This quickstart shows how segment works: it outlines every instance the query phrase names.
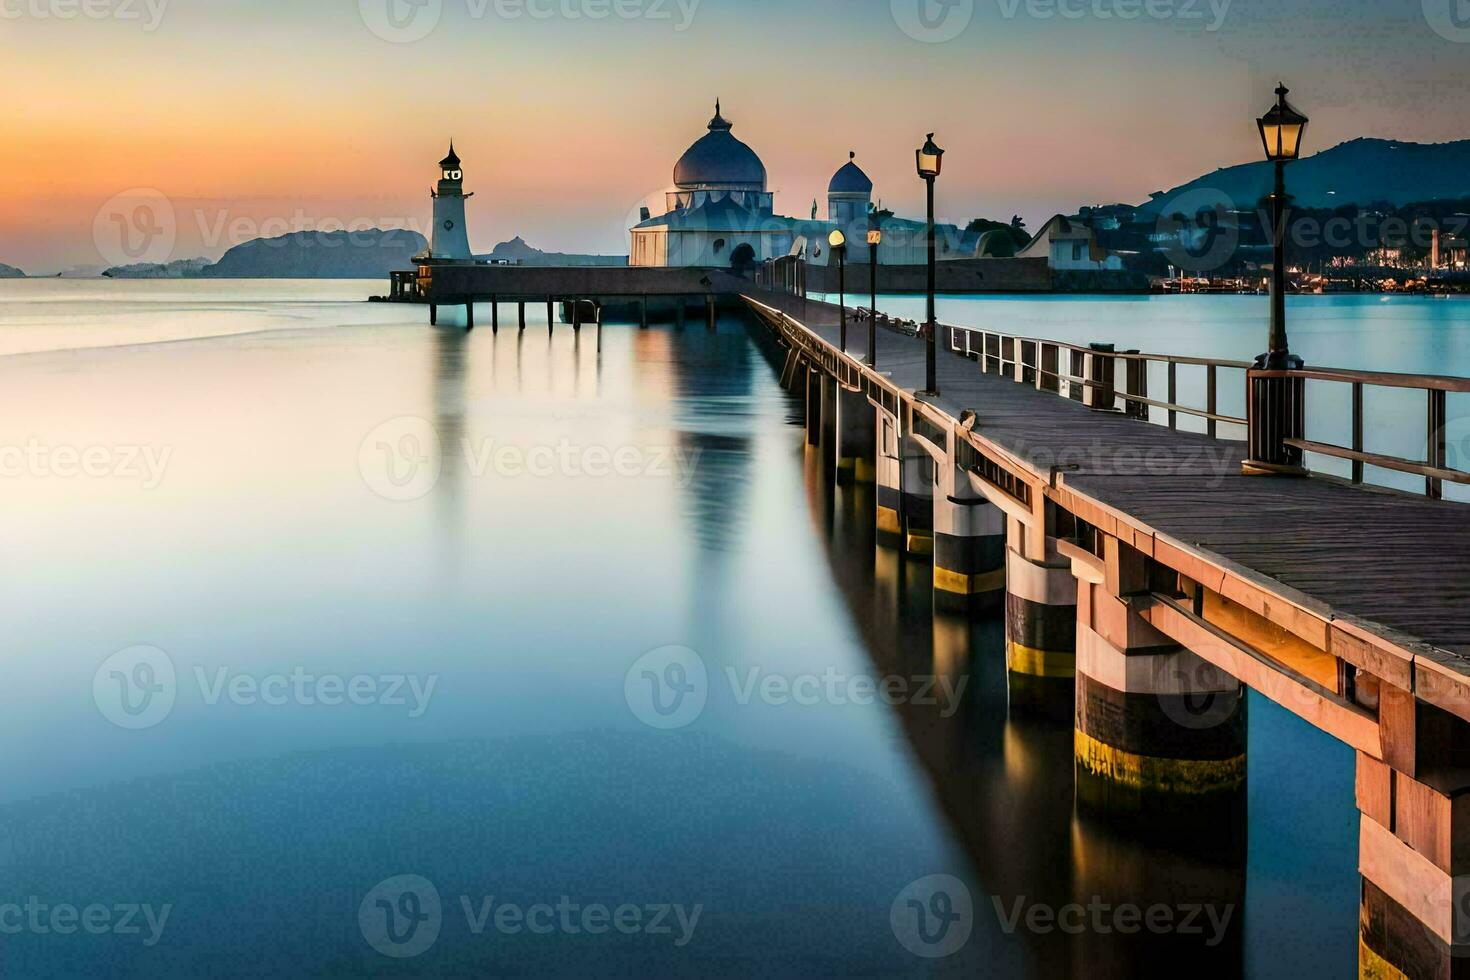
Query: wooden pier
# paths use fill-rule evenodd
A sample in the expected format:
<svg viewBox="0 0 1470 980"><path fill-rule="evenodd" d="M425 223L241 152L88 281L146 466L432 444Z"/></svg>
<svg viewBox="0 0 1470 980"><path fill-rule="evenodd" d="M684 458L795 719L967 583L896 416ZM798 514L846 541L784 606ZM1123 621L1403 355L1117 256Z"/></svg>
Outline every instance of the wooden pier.
<svg viewBox="0 0 1470 980"><path fill-rule="evenodd" d="M1246 474L1251 419L1222 414L1217 405L1225 383L1245 386L1263 374L1240 362L1144 355L948 326L941 328L937 396L924 395L925 344L909 324L877 323L876 366L867 365L867 311L847 311L848 352L839 350L840 310L784 292L746 287L743 300L787 352L782 382L807 393L809 431L836 426L839 455L844 423L858 416L844 400L859 395L877 420L873 447L879 527L898 521L896 542L934 562L936 596L952 589L1006 605L1012 686L1067 684L1075 700L1075 754L1079 795L1146 811L1160 799L1228 797L1245 779L1243 688L1253 689L1356 749L1362 892L1360 963L1370 976L1462 976L1470 963L1470 693L1470 508L1438 499L1445 483L1470 480L1446 465L1442 439L1446 393L1470 391L1464 379L1313 370L1301 378L1350 385L1354 397L1353 446L1299 440L1302 449L1351 461L1354 479ZM1424 390L1429 459L1409 460L1364 453L1363 390L1379 386ZM1361 485L1364 464L1411 472L1426 480L1423 496ZM1176 389L1181 365L1206 375L1205 405L1183 405ZM987 508L1001 516L1006 552L1000 562L982 545L995 525L974 516ZM1163 362L1168 391L1149 393L1147 364ZM962 540L944 559L937 544L948 528ZM1200 434L1178 428L1184 416L1200 417ZM971 560L959 578L944 564Z"/></svg>

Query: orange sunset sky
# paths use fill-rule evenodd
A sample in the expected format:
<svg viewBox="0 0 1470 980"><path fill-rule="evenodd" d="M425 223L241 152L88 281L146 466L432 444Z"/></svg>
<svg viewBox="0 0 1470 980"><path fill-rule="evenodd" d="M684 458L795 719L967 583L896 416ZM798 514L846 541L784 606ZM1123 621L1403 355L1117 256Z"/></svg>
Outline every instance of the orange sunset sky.
<svg viewBox="0 0 1470 980"><path fill-rule="evenodd" d="M912 152L931 128L948 151L939 207L946 220L1022 215L1032 223L1088 203L1128 202L1260 154L1253 123L1281 76L1313 120L1310 151L1362 135L1432 142L1470 137L1470 45L1437 29L1420 0L1175 0L1171 16L1121 17L1128 0L1076 0L1065 15L1035 0L615 0L444 0L97 0L89 15L63 0L0 0L0 86L6 94L0 173L0 260L36 274L102 263L90 232L99 208L120 191L155 188L172 202L179 233L174 258L217 255L255 232L336 223L426 228L436 164L452 136L465 163L473 246L480 252L516 234L549 250L623 252L630 214L670 183L673 161L702 132L718 95L741 137L764 158L780 212L804 215L852 148L888 207L915 214L924 190L912 171ZM965 21L954 38L913 37L901 7L922 2Z"/></svg>

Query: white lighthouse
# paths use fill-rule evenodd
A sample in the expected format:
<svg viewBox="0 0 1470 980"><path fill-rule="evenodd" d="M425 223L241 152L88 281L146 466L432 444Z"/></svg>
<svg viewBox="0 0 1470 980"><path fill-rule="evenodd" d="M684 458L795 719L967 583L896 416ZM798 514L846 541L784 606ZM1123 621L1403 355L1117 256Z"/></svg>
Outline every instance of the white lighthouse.
<svg viewBox="0 0 1470 980"><path fill-rule="evenodd" d="M431 252L434 259L471 261L473 257L468 240L466 224L466 200L474 195L463 193L463 173L460 161L451 142L448 156L440 162L441 178L432 196L434 201L434 219Z"/></svg>

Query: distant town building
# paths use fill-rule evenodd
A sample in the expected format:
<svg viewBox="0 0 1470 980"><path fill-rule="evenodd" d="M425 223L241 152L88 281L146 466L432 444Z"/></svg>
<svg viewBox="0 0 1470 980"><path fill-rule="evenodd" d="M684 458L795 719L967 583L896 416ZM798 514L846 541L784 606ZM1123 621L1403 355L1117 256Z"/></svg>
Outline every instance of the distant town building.
<svg viewBox="0 0 1470 980"><path fill-rule="evenodd" d="M1121 257L1110 253L1099 244L1092 228L1080 222L1057 214L1048 221L1027 246L1015 254L1017 258L1046 258L1051 269L1062 271L1087 271L1120 270L1124 267Z"/></svg>

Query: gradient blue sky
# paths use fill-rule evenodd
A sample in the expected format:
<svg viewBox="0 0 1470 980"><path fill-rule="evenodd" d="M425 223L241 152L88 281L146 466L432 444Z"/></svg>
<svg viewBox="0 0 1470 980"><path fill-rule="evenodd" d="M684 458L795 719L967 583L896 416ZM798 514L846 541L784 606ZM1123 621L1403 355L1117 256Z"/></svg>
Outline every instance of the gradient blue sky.
<svg viewBox="0 0 1470 980"><path fill-rule="evenodd" d="M853 148L888 206L917 212L923 187L912 174L912 150L932 128L949 153L940 195L945 218L1023 215L1032 222L1082 204L1143 200L1151 192L1260 155L1253 122L1281 77L1313 120L1310 150L1364 135L1433 142L1470 137L1470 23L1461 31L1446 13L1456 0L1229 0L1213 0L1151 0L1157 10L1195 10L1199 17L1100 17L1127 11L1131 0L1059 0L1077 16L1065 16L1046 0L977 0L964 32L942 44L918 41L901 30L905 0L698 0L685 30L678 0L616 0L630 10L658 3L669 19L505 16L494 0L443 0L434 30L410 44L386 41L367 26L389 0L88 0L116 4L108 18L59 18L68 0L0 0L0 90L5 91L6 152L0 154L0 260L37 272L102 261L92 236L93 218L112 196L137 188L155 188L171 201L178 229L175 257L218 253L258 230L331 221L426 227L435 166L452 134L466 163L472 242L481 251L517 233L547 249L625 252L628 217L670 183L673 161L702 131L718 95L741 136L763 156L782 212L803 215ZM527 0L589 13L614 0Z"/></svg>

